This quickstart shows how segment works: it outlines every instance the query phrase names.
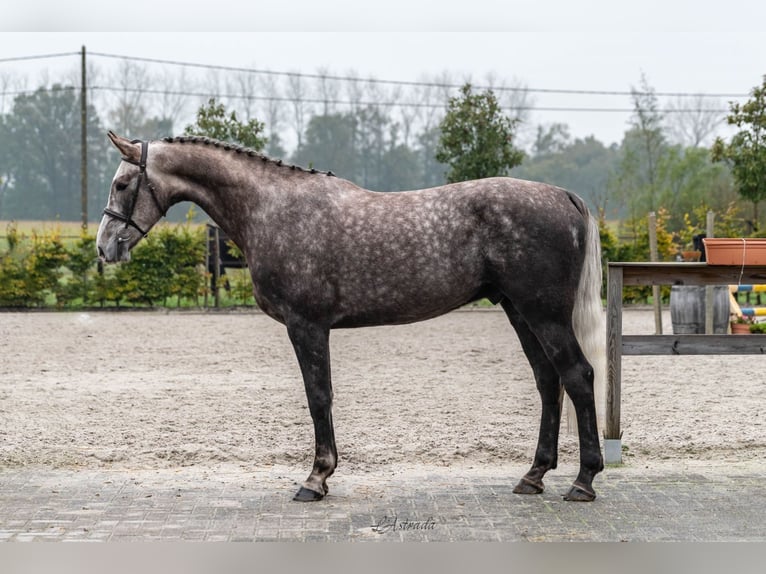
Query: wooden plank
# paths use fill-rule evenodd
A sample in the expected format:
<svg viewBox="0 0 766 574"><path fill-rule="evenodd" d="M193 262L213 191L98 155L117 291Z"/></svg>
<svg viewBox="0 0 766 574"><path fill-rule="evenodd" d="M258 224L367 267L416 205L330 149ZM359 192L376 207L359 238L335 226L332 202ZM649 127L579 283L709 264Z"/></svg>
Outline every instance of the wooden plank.
<svg viewBox="0 0 766 574"><path fill-rule="evenodd" d="M707 355L711 354L732 355L766 354L766 335L622 335L622 326L623 289L625 285L701 285L766 284L766 265L752 266L715 266L704 263L617 262L608 264L607 299L607 379L606 416L604 438L613 441L619 441L622 432L620 428L621 406L621 375L623 355Z"/></svg>
<svg viewBox="0 0 766 574"><path fill-rule="evenodd" d="M737 355L766 354L766 335L622 335L622 356L651 355Z"/></svg>
<svg viewBox="0 0 766 574"><path fill-rule="evenodd" d="M659 335L663 334L662 317L661 285L653 285L652 290L655 330L655 334ZM648 227L650 250L650 258L651 262L659 262L659 256L657 243L656 222L656 212L650 212L648 218Z"/></svg>
<svg viewBox="0 0 766 574"><path fill-rule="evenodd" d="M745 283L750 284L766 284L766 266L727 266L709 265L705 263L645 262L610 262L608 267L610 271L614 268L622 268L624 285L724 285Z"/></svg>
<svg viewBox="0 0 766 574"><path fill-rule="evenodd" d="M621 374L623 338L622 331L623 326L622 315L623 268L610 266L608 271L607 290L607 315L606 319L607 359L606 415L604 436L608 439L619 439L621 435L620 423L621 411Z"/></svg>

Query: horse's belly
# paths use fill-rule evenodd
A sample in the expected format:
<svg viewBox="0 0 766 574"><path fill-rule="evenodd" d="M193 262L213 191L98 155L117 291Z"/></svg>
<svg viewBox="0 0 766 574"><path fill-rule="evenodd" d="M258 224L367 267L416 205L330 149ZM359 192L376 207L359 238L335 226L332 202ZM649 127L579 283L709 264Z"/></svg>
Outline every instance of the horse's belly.
<svg viewBox="0 0 766 574"><path fill-rule="evenodd" d="M446 313L476 298L476 294L482 289L472 278L461 281L436 281L432 278L417 281L409 280L400 282L379 280L381 281L359 282L341 288L339 294L337 316L334 326L347 327L410 323L435 317Z"/></svg>

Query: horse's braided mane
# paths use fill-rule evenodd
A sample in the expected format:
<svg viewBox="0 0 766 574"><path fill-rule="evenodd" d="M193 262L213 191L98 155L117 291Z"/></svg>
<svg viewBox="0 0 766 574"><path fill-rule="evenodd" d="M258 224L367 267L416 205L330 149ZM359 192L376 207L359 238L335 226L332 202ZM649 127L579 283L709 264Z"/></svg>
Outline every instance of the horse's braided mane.
<svg viewBox="0 0 766 574"><path fill-rule="evenodd" d="M162 140L168 143L193 144L198 144L222 149L226 151L231 151L237 154L243 154L250 157L282 167L289 168L290 170L330 176L336 175L331 171L321 171L313 168L309 169L291 164L286 164L280 158L279 160L271 158L251 148L227 142L225 142L204 136L178 136L174 137L167 137Z"/></svg>

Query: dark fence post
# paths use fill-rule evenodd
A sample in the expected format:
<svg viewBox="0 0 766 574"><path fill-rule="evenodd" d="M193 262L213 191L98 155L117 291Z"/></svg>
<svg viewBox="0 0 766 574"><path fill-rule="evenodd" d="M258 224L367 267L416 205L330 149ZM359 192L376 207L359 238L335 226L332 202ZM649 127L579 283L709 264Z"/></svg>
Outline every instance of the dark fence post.
<svg viewBox="0 0 766 574"><path fill-rule="evenodd" d="M221 258L219 242L219 227L214 227L213 248L213 262L214 266L213 275L213 285L214 305L217 309L220 305L219 286Z"/></svg>

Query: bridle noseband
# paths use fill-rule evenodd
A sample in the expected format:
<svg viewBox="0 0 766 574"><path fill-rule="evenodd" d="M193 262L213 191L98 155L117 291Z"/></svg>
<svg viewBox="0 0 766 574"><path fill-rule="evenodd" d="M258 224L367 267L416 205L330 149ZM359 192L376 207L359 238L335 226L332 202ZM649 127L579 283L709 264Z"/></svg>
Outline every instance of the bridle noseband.
<svg viewBox="0 0 766 574"><path fill-rule="evenodd" d="M141 143L141 152L140 161L137 162L125 156L121 156L122 161L138 166L140 170L136 184L131 196L127 215L115 211L104 207L103 214L124 222L126 228L130 226L136 229L145 237L148 235L148 230L144 231L133 219L133 214L143 179L146 178L147 188L160 214L164 217L167 210L162 208L156 194L156 190L149 180L146 174L146 164L148 152L148 142L140 140L132 140L132 144Z"/></svg>

